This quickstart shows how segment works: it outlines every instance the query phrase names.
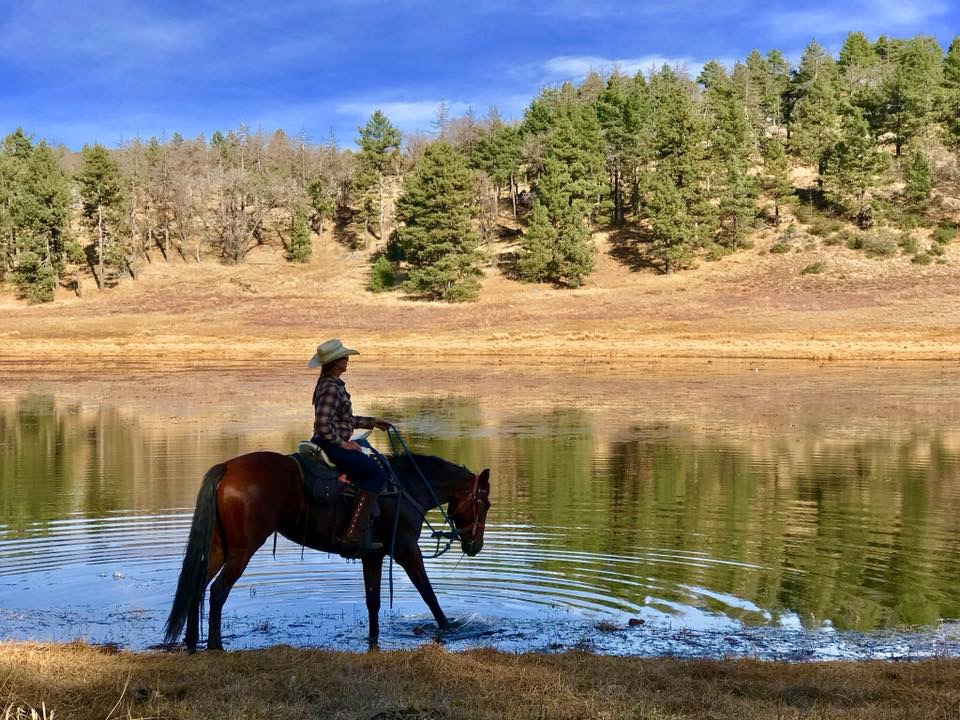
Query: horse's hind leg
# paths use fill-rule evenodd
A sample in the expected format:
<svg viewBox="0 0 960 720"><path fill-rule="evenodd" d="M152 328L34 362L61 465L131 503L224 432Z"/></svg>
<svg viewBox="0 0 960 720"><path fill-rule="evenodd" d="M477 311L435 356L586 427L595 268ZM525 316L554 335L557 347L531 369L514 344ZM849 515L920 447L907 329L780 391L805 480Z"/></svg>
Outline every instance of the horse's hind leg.
<svg viewBox="0 0 960 720"><path fill-rule="evenodd" d="M221 623L222 609L229 593L235 583L243 573L250 559L259 545L251 551L231 548L229 555L226 559L222 569L211 586L210 596L209 630L207 646L207 650L222 650Z"/></svg>
<svg viewBox="0 0 960 720"><path fill-rule="evenodd" d="M200 627L200 618L202 610L203 595L207 586L220 570L224 563L223 548L219 531L215 529L212 537L209 555L207 575L203 588L192 601L188 610L185 640L186 646L190 652L195 651L199 641Z"/></svg>

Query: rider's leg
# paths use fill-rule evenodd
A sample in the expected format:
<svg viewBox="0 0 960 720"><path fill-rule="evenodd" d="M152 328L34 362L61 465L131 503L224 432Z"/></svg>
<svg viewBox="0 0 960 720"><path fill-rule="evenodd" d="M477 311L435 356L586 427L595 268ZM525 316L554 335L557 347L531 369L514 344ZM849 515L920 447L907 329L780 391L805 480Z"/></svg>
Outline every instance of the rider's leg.
<svg viewBox="0 0 960 720"><path fill-rule="evenodd" d="M350 552L358 550L378 550L383 548L381 543L371 543L361 546L367 524L378 494L386 482L386 474L383 468L372 458L360 452L335 447L324 448L330 458L338 468L344 471L358 489L349 520L343 533L338 539L346 551Z"/></svg>

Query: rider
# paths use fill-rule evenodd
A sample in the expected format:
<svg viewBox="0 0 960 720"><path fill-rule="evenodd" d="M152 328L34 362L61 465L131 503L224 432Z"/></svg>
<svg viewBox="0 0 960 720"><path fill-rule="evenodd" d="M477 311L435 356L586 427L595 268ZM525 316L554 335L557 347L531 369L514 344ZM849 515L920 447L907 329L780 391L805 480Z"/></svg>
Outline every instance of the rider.
<svg viewBox="0 0 960 720"><path fill-rule="evenodd" d="M371 543L361 546L365 529L378 494L387 480L386 472L373 458L365 454L358 443L349 439L355 428L388 430L390 423L380 418L353 415L350 397L340 376L347 370L350 355L360 354L357 350L345 347L339 339L331 339L320 344L307 366L322 369L313 393L313 403L315 412L313 442L321 447L337 468L343 470L358 488L350 519L338 540L346 554L352 554L359 550L377 550L382 548L382 543Z"/></svg>

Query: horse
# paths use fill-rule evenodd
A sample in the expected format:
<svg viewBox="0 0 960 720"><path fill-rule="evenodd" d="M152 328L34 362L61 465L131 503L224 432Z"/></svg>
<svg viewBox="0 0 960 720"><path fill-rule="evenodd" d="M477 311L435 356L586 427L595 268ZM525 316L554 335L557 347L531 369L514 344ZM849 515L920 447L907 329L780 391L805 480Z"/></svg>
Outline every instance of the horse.
<svg viewBox="0 0 960 720"><path fill-rule="evenodd" d="M227 596L253 556L271 534L278 533L297 544L321 551L340 552L335 537L348 519L349 509L335 503L321 507L306 498L300 469L293 457L273 452L256 452L242 455L213 466L202 479L173 604L165 628L165 645L174 645L186 624L185 643L189 652L195 652L199 639L201 605L207 586L213 581L210 590L207 650L222 650L221 615ZM382 549L361 554L366 602L369 617L368 642L372 649L378 644L382 567L384 558L391 552L430 609L441 631L454 627L442 610L427 575L418 541L427 510L447 502L447 514L456 529L452 534L466 555L475 556L482 548L486 517L489 506L489 468L478 474L441 458L408 453L390 457L390 463L401 489L399 493L378 497L379 514L370 522L373 539L382 543Z"/></svg>

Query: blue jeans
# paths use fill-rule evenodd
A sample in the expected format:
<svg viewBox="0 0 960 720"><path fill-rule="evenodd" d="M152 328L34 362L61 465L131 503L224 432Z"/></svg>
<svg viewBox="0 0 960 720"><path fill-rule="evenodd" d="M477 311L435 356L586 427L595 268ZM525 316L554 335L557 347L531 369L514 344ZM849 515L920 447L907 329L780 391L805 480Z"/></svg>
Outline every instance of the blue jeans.
<svg viewBox="0 0 960 720"><path fill-rule="evenodd" d="M361 489L373 492L381 492L386 484L388 478L386 472L375 459L359 451L345 449L339 446L315 438L314 442L321 447L336 467L346 473L348 479Z"/></svg>

